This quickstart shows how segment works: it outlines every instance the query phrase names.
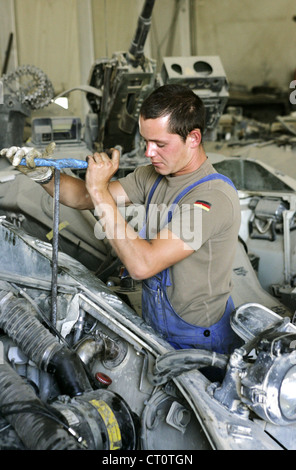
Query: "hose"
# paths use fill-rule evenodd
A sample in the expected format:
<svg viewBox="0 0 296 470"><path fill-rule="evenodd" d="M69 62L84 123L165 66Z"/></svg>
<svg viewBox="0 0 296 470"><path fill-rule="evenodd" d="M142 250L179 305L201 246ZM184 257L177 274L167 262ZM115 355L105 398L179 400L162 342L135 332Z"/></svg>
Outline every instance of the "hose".
<svg viewBox="0 0 296 470"><path fill-rule="evenodd" d="M225 370L229 361L229 357L227 355L219 354L214 352L201 349L183 349L169 352L157 358L154 367L153 373L148 373L148 378L149 382L155 385L159 385L162 384L186 371L210 366Z"/></svg>
<svg viewBox="0 0 296 470"><path fill-rule="evenodd" d="M27 449L36 450L76 450L84 448L99 449L134 449L136 444L136 431L132 414L129 408L121 398L112 392L100 389L94 391L91 386L83 363L77 352L70 349L60 344L56 338L45 328L33 314L33 305L25 299L20 299L15 296L9 283L0 281L0 327L24 353L31 360L40 368L54 375L62 395L75 398L70 402L56 402L50 406L44 403L37 397L33 388L15 371L5 362L0 363L0 413L13 427L15 431Z"/></svg>
<svg viewBox="0 0 296 470"><path fill-rule="evenodd" d="M10 290L9 284L1 282L0 289L4 287L6 290L0 290L0 326L9 337L19 346L26 356L34 362L38 368L54 374L62 393L72 396L80 395L85 392L92 390L88 377L83 364L77 353L60 344L56 338L39 322L38 318L33 315L31 304L24 299L17 299Z"/></svg>
<svg viewBox="0 0 296 470"><path fill-rule="evenodd" d="M26 300L16 298L12 293L5 291L0 291L0 326L8 335L22 350L37 366L43 370L47 370L48 365L50 358L62 348L54 336L43 326L32 312L32 308Z"/></svg>
<svg viewBox="0 0 296 470"><path fill-rule="evenodd" d="M78 450L82 448L75 438L64 428L64 424L58 421L57 415L50 411L35 394L32 387L25 382L6 362L0 365L0 412L12 426L27 449L32 450Z"/></svg>

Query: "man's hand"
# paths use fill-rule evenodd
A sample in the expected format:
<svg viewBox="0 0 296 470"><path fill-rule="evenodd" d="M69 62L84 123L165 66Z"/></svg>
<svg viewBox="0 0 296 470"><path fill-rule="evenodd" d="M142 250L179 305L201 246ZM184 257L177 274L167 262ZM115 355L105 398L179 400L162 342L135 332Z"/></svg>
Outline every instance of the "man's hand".
<svg viewBox="0 0 296 470"><path fill-rule="evenodd" d="M0 151L0 156L5 156L11 163L15 167L20 171L28 176L33 180L39 183L43 184L48 182L51 178L53 174L53 169L50 167L36 167L35 162L35 158L49 158L54 151L55 147L55 143L51 142L46 148L43 153L34 148L30 147L19 147L13 146L9 148L5 148ZM26 161L26 166L20 165L20 162L24 157Z"/></svg>
<svg viewBox="0 0 296 470"><path fill-rule="evenodd" d="M86 187L91 197L95 200L97 195L101 194L107 190L108 190L108 186L111 179L117 171L119 167L120 153L119 149L112 149L112 154L110 159L107 154L103 152L101 153L94 153L94 155L88 157L88 168L86 174Z"/></svg>

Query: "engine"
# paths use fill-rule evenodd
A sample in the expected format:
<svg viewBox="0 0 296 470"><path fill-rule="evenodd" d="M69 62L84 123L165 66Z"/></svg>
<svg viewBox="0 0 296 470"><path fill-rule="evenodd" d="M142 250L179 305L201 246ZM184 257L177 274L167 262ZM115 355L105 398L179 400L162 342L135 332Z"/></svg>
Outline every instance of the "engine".
<svg viewBox="0 0 296 470"><path fill-rule="evenodd" d="M116 450L120 451L151 450L255 449L294 449L296 428L295 401L294 393L296 328L290 320L259 304L249 303L238 307L233 313L231 322L233 330L242 338L242 345L229 356L202 350L175 350L149 327L136 312L84 266L69 256L60 252L58 258L57 296L53 296L52 245L38 240L2 218L0 224L0 248L2 255L0 271L0 449L29 450Z"/></svg>
<svg viewBox="0 0 296 470"><path fill-rule="evenodd" d="M69 450L75 449L104 450L128 450L173 447L194 447L208 448L209 444L187 402L173 385L160 387L149 376L157 355L169 350L170 346L150 330L139 317L86 268L67 255L59 254L58 292L55 309L58 313L56 323L51 321L53 305L51 270L51 245L37 240L4 220L0 224L2 262L0 288L0 402L0 449Z"/></svg>

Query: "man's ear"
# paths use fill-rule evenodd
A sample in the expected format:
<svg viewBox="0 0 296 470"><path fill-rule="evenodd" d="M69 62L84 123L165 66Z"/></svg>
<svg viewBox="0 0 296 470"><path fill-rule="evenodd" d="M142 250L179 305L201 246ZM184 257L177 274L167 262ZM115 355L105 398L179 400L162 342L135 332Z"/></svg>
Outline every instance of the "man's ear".
<svg viewBox="0 0 296 470"><path fill-rule="evenodd" d="M201 133L199 129L193 129L188 135L189 142L191 147L194 148L198 147L201 143L202 142L202 138Z"/></svg>

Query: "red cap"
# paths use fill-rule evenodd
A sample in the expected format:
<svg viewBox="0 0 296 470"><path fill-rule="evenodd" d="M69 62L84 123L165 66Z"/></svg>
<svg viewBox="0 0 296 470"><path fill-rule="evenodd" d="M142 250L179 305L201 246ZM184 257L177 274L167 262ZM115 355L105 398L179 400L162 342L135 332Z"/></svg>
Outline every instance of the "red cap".
<svg viewBox="0 0 296 470"><path fill-rule="evenodd" d="M111 378L105 374L101 372L97 372L95 375L95 377L102 385L109 386L112 382Z"/></svg>

